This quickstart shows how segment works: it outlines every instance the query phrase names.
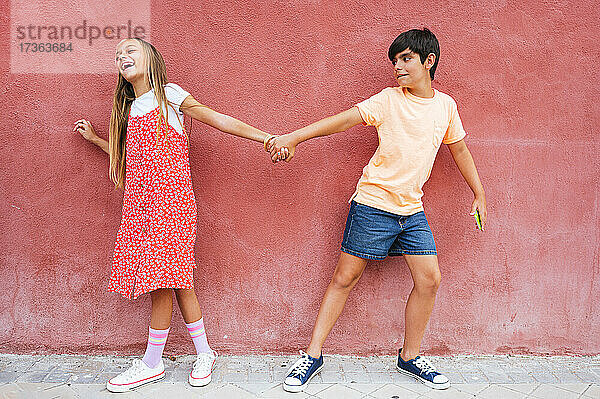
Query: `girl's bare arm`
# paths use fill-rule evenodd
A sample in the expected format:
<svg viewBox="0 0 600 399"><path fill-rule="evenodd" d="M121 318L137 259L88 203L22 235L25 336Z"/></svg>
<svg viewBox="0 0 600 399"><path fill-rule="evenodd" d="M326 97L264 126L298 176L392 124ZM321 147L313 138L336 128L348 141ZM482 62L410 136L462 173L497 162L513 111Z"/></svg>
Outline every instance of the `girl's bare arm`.
<svg viewBox="0 0 600 399"><path fill-rule="evenodd" d="M90 122L84 119L79 119L75 124L73 131L80 133L85 139L94 144L98 146L105 152L109 155L109 148L108 141L103 139L96 135L95 131L92 126Z"/></svg>
<svg viewBox="0 0 600 399"><path fill-rule="evenodd" d="M267 133L230 116L217 112L206 106L201 104L190 95L181 104L180 109L185 115L207 124L221 131L240 137L263 143L272 136Z"/></svg>

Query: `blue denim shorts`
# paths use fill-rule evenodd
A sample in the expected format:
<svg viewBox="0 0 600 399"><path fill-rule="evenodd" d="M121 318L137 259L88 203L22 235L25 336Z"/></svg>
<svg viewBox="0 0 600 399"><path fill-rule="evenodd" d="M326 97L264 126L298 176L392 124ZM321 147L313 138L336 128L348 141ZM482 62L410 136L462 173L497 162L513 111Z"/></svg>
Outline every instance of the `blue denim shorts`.
<svg viewBox="0 0 600 399"><path fill-rule="evenodd" d="M434 238L425 215L423 211L407 216L401 216L352 201L345 228L341 251L361 258L377 260L383 259L388 256L411 255L437 255Z"/></svg>

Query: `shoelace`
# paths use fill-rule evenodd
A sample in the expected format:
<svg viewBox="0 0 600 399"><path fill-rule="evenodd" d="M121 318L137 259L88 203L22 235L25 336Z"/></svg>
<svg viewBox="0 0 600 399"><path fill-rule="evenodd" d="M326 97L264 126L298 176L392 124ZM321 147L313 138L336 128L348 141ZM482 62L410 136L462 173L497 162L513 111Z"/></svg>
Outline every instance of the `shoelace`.
<svg viewBox="0 0 600 399"><path fill-rule="evenodd" d="M193 366L193 371L197 371L200 369L205 367L210 368L212 365L213 357L208 354L199 354Z"/></svg>
<svg viewBox="0 0 600 399"><path fill-rule="evenodd" d="M304 377L304 376L312 364L313 362L306 353L300 352L302 353L302 357L293 365L291 369L290 374L296 376Z"/></svg>
<svg viewBox="0 0 600 399"><path fill-rule="evenodd" d="M135 359L132 366L123 373L125 377L129 378L131 377L135 377L143 371L145 367L144 366L143 362L139 359Z"/></svg>
<svg viewBox="0 0 600 399"><path fill-rule="evenodd" d="M425 374L427 374L437 372L434 366L426 359L422 357L419 357L419 358L415 360L415 365Z"/></svg>

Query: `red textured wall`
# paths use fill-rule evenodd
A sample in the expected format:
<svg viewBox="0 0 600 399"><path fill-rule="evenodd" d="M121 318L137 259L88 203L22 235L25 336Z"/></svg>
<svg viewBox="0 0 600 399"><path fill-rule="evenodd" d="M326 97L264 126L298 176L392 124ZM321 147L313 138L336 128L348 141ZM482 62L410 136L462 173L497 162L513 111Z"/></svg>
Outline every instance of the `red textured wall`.
<svg viewBox="0 0 600 399"><path fill-rule="evenodd" d="M595 76L599 60L598 2L510 1L467 2L377 1L347 0L343 2L323 1L186 2L152 1L151 40L165 58L170 79L188 90L201 102L273 133L283 133L344 109L394 83L386 55L389 44L402 30L427 25L438 35L442 53L434 86L456 98L471 149L487 192L489 224L484 234L477 231L468 213L472 195L444 146L440 151L430 180L425 187L425 207L437 242L443 281L423 344L426 353L600 353L599 182L599 85ZM0 32L3 116L0 173L1 261L0 348L3 352L140 353L145 345L150 311L149 295L132 302L107 291L113 246L121 215L122 195L108 179L108 158L103 152L71 132L73 121L83 117L92 121L100 135L106 137L116 74L11 74L9 63L9 4L2 1ZM378 143L375 129L362 127L300 145L293 163L272 165L259 145L229 136L195 122L191 134L191 167L198 207L196 290L203 308L211 345L225 353L288 353L307 346L318 307L337 260L350 194ZM403 259L370 262L326 344L325 353L392 353L402 343L404 304L413 283ZM193 347L177 311L166 352L191 354Z"/></svg>

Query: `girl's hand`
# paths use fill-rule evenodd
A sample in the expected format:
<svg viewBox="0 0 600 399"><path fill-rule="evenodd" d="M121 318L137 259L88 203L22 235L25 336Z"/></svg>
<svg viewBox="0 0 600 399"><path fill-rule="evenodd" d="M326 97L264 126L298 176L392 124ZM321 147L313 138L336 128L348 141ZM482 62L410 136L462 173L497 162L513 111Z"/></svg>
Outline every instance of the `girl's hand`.
<svg viewBox="0 0 600 399"><path fill-rule="evenodd" d="M272 162L275 163L281 160L288 162L292 159L295 153L295 148L297 144L295 137L291 134L285 134L287 135L278 136L271 140L267 144L267 149L271 155Z"/></svg>
<svg viewBox="0 0 600 399"><path fill-rule="evenodd" d="M479 210L479 212L481 219L481 223L482 231L484 231L485 226L487 218L487 214L486 201L485 196L476 196L472 204L470 216L474 216L476 211Z"/></svg>
<svg viewBox="0 0 600 399"><path fill-rule="evenodd" d="M85 139L91 142L98 137L95 132L90 122L84 119L79 119L75 124L73 131L76 132L80 133Z"/></svg>

